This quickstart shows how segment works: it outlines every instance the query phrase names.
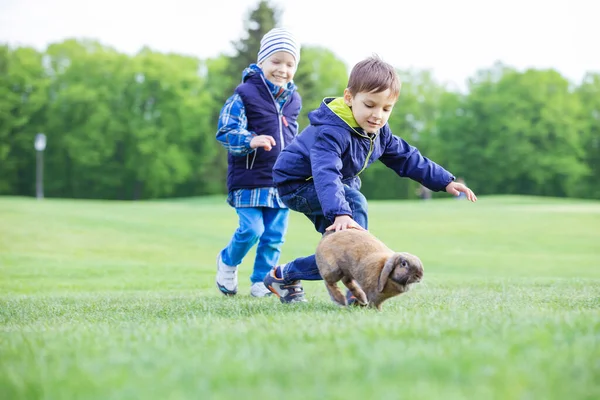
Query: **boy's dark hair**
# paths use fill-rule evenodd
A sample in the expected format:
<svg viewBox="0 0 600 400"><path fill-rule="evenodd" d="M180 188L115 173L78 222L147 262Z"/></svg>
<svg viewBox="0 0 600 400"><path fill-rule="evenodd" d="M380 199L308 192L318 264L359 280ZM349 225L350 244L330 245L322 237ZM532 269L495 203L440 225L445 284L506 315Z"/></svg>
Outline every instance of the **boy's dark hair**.
<svg viewBox="0 0 600 400"><path fill-rule="evenodd" d="M401 84L400 80L394 68L389 64L385 62L376 54L361 61L354 66L351 71L347 87L350 92L354 97L358 92L375 93L379 93L389 89L392 97L397 98L400 92Z"/></svg>

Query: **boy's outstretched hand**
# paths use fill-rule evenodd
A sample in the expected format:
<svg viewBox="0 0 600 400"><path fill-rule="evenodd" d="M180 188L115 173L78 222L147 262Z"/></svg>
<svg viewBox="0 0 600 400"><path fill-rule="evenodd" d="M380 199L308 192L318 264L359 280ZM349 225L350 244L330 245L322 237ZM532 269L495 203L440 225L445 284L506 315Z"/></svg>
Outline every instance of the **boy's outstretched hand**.
<svg viewBox="0 0 600 400"><path fill-rule="evenodd" d="M335 219L333 224L326 228L326 231L330 231L333 230L338 231L348 229L353 229L366 230L353 220L350 216L346 215L338 215Z"/></svg>
<svg viewBox="0 0 600 400"><path fill-rule="evenodd" d="M465 185L461 183L453 181L446 186L446 192L455 196L459 196L461 192L465 194L468 200L473 202L477 201L477 198L473 191L470 189Z"/></svg>
<svg viewBox="0 0 600 400"><path fill-rule="evenodd" d="M275 139L272 137L268 135L260 135L253 137L250 142L250 147L253 149L257 149L255 148L261 147L266 151L270 151L276 144Z"/></svg>

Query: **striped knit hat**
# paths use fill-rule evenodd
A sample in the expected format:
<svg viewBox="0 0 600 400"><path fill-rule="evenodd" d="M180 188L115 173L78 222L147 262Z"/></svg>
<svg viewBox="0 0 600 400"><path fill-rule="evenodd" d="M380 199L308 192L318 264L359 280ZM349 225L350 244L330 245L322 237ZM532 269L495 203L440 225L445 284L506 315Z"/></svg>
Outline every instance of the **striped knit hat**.
<svg viewBox="0 0 600 400"><path fill-rule="evenodd" d="M257 64L259 64L265 60L274 53L281 51L290 53L295 59L298 65L300 58L300 45L291 33L285 29L281 28L274 28L264 35L260 43L260 48L257 59Z"/></svg>

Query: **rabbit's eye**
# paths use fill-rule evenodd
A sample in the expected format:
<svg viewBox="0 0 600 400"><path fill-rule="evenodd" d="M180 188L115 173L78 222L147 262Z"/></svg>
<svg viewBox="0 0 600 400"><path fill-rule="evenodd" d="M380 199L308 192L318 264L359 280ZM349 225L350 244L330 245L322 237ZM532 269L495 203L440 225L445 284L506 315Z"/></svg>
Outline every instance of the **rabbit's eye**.
<svg viewBox="0 0 600 400"><path fill-rule="evenodd" d="M405 268L409 267L408 266L408 265L407 261L403 260L401 263L401 266Z"/></svg>

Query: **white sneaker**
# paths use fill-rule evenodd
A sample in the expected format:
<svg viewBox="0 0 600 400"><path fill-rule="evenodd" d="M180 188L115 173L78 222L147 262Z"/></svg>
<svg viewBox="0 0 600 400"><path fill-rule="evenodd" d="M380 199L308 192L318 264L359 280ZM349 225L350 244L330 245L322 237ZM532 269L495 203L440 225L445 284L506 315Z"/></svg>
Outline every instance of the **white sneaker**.
<svg viewBox="0 0 600 400"><path fill-rule="evenodd" d="M251 287L250 292L252 297L266 297L272 295L272 292L265 286L263 282L256 282L251 285Z"/></svg>
<svg viewBox="0 0 600 400"><path fill-rule="evenodd" d="M223 263L220 253L217 257L217 266L216 283L218 288L224 295L229 296L234 296L237 292L238 287L237 266L229 266Z"/></svg>

